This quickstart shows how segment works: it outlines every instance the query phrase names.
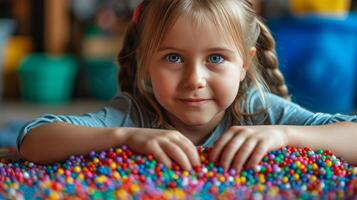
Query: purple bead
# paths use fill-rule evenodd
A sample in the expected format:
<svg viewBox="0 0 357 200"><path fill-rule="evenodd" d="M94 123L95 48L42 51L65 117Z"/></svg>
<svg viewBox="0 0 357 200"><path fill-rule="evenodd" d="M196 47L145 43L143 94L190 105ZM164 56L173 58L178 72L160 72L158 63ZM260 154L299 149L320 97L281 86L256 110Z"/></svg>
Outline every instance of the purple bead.
<svg viewBox="0 0 357 200"><path fill-rule="evenodd" d="M100 159L105 159L105 154L101 153L99 156Z"/></svg>
<svg viewBox="0 0 357 200"><path fill-rule="evenodd" d="M232 168L229 170L229 174L232 176L235 176L236 174L236 170Z"/></svg>
<svg viewBox="0 0 357 200"><path fill-rule="evenodd" d="M116 157L116 162L122 163L123 162L122 157Z"/></svg>
<svg viewBox="0 0 357 200"><path fill-rule="evenodd" d="M93 151L92 150L89 154L90 157L94 157L95 156L95 152Z"/></svg>

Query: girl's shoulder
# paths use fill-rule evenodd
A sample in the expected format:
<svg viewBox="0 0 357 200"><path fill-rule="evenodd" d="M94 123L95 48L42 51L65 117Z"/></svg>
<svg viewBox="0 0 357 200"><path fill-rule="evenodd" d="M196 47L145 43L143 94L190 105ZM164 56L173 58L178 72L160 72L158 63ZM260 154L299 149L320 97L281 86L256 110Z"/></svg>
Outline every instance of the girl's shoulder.
<svg viewBox="0 0 357 200"><path fill-rule="evenodd" d="M121 92L116 96L108 103L108 107L112 108L121 113L126 113L128 117L132 118L133 120L137 122L139 127L145 127L146 121L148 121L144 116L142 107L141 107L139 103L133 95L126 92Z"/></svg>
<svg viewBox="0 0 357 200"><path fill-rule="evenodd" d="M307 117L311 116L312 113L295 103L285 99L279 96L268 91L260 91L256 88L252 88L247 91L246 95L245 104L245 112L252 116L251 119L251 123L255 125L264 124L273 124L290 123L292 119L304 119Z"/></svg>

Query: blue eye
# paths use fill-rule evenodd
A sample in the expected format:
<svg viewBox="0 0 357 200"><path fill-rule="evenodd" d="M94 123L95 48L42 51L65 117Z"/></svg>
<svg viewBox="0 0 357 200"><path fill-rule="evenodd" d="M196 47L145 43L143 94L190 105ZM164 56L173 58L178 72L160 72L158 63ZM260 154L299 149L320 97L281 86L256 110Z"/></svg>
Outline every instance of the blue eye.
<svg viewBox="0 0 357 200"><path fill-rule="evenodd" d="M224 60L224 59L221 55L215 54L211 55L210 55L208 59L209 61L210 62L214 64L221 64Z"/></svg>
<svg viewBox="0 0 357 200"><path fill-rule="evenodd" d="M166 60L169 62L174 63L182 63L182 59L181 56L180 56L177 54L170 54L166 56Z"/></svg>

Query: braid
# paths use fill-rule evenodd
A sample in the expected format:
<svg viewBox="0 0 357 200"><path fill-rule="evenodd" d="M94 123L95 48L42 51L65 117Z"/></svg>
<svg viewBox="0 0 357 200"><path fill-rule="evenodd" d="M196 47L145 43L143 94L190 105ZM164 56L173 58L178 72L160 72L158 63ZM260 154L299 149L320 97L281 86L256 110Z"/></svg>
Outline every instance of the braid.
<svg viewBox="0 0 357 200"><path fill-rule="evenodd" d="M290 100L288 93L288 89L285 83L283 75L278 67L278 61L275 50L275 42L269 30L261 21L257 19L258 24L260 29L260 34L258 38L256 47L257 49L257 57L260 64L262 68L262 75L264 80L267 84L271 92L280 96L286 99Z"/></svg>
<svg viewBox="0 0 357 200"><path fill-rule="evenodd" d="M126 92L133 94L135 93L134 88L136 72L137 71L136 50L138 44L137 37L136 23L132 22L130 22L125 36L123 46L119 54L118 58L118 62L120 67L120 71L118 79L121 91Z"/></svg>

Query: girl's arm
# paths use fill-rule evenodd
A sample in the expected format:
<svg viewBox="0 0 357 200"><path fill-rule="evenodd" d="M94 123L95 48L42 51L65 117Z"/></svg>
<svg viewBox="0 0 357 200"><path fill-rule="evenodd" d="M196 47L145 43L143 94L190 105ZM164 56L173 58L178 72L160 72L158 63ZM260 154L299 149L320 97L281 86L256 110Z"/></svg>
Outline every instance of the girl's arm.
<svg viewBox="0 0 357 200"><path fill-rule="evenodd" d="M309 147L314 150L320 149L324 149L331 150L336 156L340 156L346 161L352 164L357 164L357 123L349 122L339 122L327 125L311 126L283 126L286 130L288 137L288 145L296 147Z"/></svg>
<svg viewBox="0 0 357 200"><path fill-rule="evenodd" d="M25 159L44 164L51 163L63 160L67 158L71 155L83 155L87 154L91 151L100 151L108 149L112 147L122 145L124 141L124 128L97 128L74 125L62 122L57 122L41 125L31 129L28 134L24 139L19 151L21 156Z"/></svg>

